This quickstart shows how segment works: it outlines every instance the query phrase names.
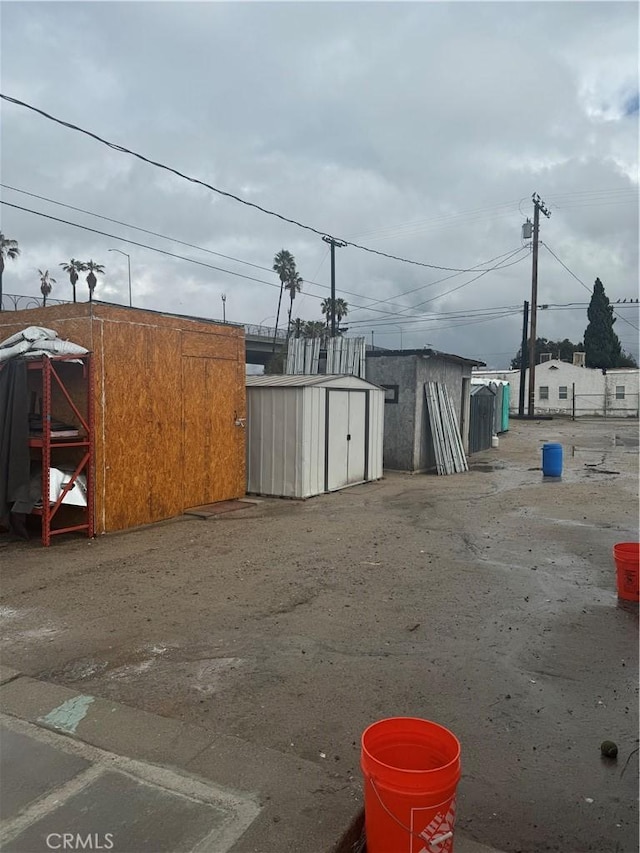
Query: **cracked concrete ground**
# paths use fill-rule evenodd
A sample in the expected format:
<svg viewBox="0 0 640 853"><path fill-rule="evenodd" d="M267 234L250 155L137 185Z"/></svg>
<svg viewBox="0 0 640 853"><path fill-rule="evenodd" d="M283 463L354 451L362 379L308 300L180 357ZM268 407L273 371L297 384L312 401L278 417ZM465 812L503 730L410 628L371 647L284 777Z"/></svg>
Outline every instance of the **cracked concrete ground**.
<svg viewBox="0 0 640 853"><path fill-rule="evenodd" d="M611 546L638 538L638 422L556 420L548 422L513 422L498 449L475 455L469 474L444 477L391 474L384 480L304 502L266 500L252 508L211 520L190 517L93 541L60 538L48 551L33 543L8 543L2 549L2 662L27 674L211 730L331 768L332 776L357 807L359 736L368 723L387 716L414 715L438 721L456 732L463 746L463 779L459 788L458 825L477 840L507 851L605 851L629 853L638 849L638 731L637 606L618 606ZM563 443L566 465L561 481L542 480L539 448L545 440ZM620 745L617 764L600 759L599 744L609 737Z"/></svg>

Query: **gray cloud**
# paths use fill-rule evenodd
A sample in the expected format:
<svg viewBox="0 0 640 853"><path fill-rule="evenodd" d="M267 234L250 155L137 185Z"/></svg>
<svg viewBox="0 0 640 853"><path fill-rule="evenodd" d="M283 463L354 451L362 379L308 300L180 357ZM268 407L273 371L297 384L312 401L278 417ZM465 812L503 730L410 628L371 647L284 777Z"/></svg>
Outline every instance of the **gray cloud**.
<svg viewBox="0 0 640 853"><path fill-rule="evenodd" d="M637 166L638 114L627 107L637 90L638 8L629 3L50 3L3 3L2 91L245 198L321 229L387 252L446 266L473 266L520 246L520 225L531 214L530 193L539 191L553 212L543 223L542 238L589 287L599 275L611 299L637 297L638 243ZM294 252L305 283L294 313L314 319L330 279L326 247L317 237L184 182L17 108L3 103L1 178L4 182L269 268L274 254L283 246ZM226 292L229 318L255 323L276 313L277 289L4 208L1 229L19 240L24 254L4 275L8 292L38 293L36 267L54 267L67 257L95 258L107 265L104 298L126 300L126 259L106 250L115 246L131 253L136 305L220 317L220 293ZM376 328L376 343L398 346L402 323L404 346L432 345L503 364L519 345L521 317L435 319L433 314L411 324L408 308L471 279L465 274L405 297L400 295L446 275L347 249L337 252L338 288L349 290L350 330ZM530 261L517 263L417 309L421 313L521 305L530 289ZM4 199L277 284L276 276L3 190ZM590 295L542 248L540 258L540 302L586 302ZM586 325L586 307L541 314L539 334L580 339ZM616 326L626 348L637 352L637 333L620 319ZM361 309L375 299L394 299L375 308L397 312L393 317ZM61 273L53 295L68 296ZM637 310L619 310L637 326Z"/></svg>

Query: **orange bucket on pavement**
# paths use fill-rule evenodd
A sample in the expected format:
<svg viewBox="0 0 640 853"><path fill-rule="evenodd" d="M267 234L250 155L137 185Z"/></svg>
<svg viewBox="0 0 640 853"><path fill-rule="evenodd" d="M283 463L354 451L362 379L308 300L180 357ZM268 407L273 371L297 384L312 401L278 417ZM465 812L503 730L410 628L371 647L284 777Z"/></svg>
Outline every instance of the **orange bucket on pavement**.
<svg viewBox="0 0 640 853"><path fill-rule="evenodd" d="M453 853L453 836L455 820L455 793L461 775L460 742L449 730L433 722L417 718L400 717L382 720L369 726L362 734L361 768L364 778L365 822L367 853Z"/></svg>
<svg viewBox="0 0 640 853"><path fill-rule="evenodd" d="M615 544L613 550L616 569L616 576L618 597L625 600L637 602L640 600L640 592L639 583L640 573L639 569L640 561L640 542L628 542Z"/></svg>

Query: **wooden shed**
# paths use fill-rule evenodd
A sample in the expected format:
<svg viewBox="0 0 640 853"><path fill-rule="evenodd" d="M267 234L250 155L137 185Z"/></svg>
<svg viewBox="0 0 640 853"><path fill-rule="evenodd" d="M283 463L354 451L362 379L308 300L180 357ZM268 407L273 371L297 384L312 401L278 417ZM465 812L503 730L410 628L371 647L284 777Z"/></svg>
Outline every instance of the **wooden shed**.
<svg viewBox="0 0 640 853"><path fill-rule="evenodd" d="M244 330L241 326L94 302L52 306L0 314L0 341L29 326L41 326L55 330L60 337L82 345L93 353L94 381L95 497L95 533L120 530L172 517L190 507L241 497L245 492L245 357Z"/></svg>

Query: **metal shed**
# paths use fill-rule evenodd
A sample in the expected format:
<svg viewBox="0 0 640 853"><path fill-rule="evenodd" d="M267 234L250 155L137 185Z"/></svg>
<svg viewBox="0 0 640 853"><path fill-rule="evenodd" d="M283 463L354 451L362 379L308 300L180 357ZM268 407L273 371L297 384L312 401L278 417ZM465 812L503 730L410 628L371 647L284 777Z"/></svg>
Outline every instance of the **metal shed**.
<svg viewBox="0 0 640 853"><path fill-rule="evenodd" d="M251 493L294 498L303 498L340 489L350 485L381 478L383 470L383 440L384 390L358 377L335 375L266 375L247 377L247 491Z"/></svg>
<svg viewBox="0 0 640 853"><path fill-rule="evenodd" d="M496 398L495 392L487 385L472 385L471 390L469 445L469 453L471 454L491 448L494 425L494 410Z"/></svg>

